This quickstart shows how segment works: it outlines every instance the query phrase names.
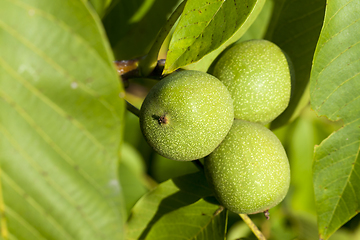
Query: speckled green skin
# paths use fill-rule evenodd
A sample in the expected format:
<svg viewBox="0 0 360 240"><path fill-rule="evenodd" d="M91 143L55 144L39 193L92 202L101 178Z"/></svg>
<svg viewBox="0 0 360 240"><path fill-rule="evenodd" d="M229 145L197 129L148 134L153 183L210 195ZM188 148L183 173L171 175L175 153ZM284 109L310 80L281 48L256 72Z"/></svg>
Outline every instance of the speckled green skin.
<svg viewBox="0 0 360 240"><path fill-rule="evenodd" d="M232 47L222 55L216 64L213 71L213 75L220 79L229 90L234 101L234 106L235 118L254 122L267 123L273 120L283 112L288 105L291 91L291 82L290 73L287 60L281 49L274 44L266 40L251 40L237 44Z"/></svg>
<svg viewBox="0 0 360 240"><path fill-rule="evenodd" d="M205 158L204 164L206 176L210 185L213 187L216 197L223 206L236 213L252 214L265 211L276 205L282 201L288 191L290 180L290 169L286 153L281 143L275 135L261 124L249 122L242 120L235 120L232 127L227 136L215 151Z"/></svg>
<svg viewBox="0 0 360 240"><path fill-rule="evenodd" d="M144 136L148 143L161 155L167 158L180 161L190 161L204 157L212 152L223 140L230 129L234 118L233 101L227 89L218 79L207 73L196 71L180 71L172 74L163 79L152 88L143 103L140 112L140 126ZM166 117L165 123L161 120L159 123L159 117Z"/></svg>

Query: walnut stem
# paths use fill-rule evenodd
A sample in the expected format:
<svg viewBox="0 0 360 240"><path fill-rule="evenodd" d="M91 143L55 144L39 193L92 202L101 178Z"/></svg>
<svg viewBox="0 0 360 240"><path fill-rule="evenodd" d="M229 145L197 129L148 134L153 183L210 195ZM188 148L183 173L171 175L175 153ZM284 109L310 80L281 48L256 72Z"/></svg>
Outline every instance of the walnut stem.
<svg viewBox="0 0 360 240"><path fill-rule="evenodd" d="M126 104L127 110L128 110L136 116L139 117L140 113L140 110L131 104L127 101L126 100Z"/></svg>
<svg viewBox="0 0 360 240"><path fill-rule="evenodd" d="M252 231L256 237L260 240L266 240L265 236L262 233L253 222L248 216L247 214L239 214L239 215Z"/></svg>

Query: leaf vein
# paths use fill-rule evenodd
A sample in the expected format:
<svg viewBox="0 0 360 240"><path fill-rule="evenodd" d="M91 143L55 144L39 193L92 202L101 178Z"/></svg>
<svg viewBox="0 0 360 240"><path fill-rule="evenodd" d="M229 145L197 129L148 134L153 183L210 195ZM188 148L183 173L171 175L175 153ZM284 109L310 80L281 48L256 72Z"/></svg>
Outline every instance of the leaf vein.
<svg viewBox="0 0 360 240"><path fill-rule="evenodd" d="M72 27L67 24L63 21L51 14L33 6L18 0L7 0L9 1L13 4L15 4L20 7L28 11L31 10L35 10L36 14L41 16L49 21L57 23L61 28L67 32L69 32L74 36L76 37L78 41L89 49L92 55L96 58L100 58L105 60L106 61L108 59L104 59L94 48L92 48L88 41L78 34L78 32L71 30L75 28L73 27Z"/></svg>
<svg viewBox="0 0 360 240"><path fill-rule="evenodd" d="M304 20L306 18L310 17L312 15L316 15L318 12L323 11L324 11L324 7L322 6L320 7L308 12L305 13L307 14L304 14L298 17L291 19L288 20L287 23L293 23L300 20ZM285 25L284 23L283 25Z"/></svg>
<svg viewBox="0 0 360 240"><path fill-rule="evenodd" d="M352 77L345 80L332 91L318 107L317 108L319 112L321 108L322 108L325 102L341 87L346 83L360 74L359 72ZM319 72L317 80L319 79L321 74L323 74L324 70L330 66L331 64L332 63L343 54L353 47L360 43L360 41L359 41L347 48L330 61L323 69ZM355 62L359 60L354 61Z"/></svg>
<svg viewBox="0 0 360 240"><path fill-rule="evenodd" d="M197 37L196 35L194 41L190 44L189 45L183 53L183 54L179 55L175 60L174 62L173 60L173 65L171 67L182 57L184 53L188 52L190 47L194 44L195 40L196 42L198 38L203 34L205 30L210 24L214 19L217 13L219 12L223 5L225 1L220 1L222 2L218 9L217 10L209 20L208 22L203 29L198 35ZM173 51L171 50L170 50L169 53ZM186 6L185 7L186 9Z"/></svg>
<svg viewBox="0 0 360 240"><path fill-rule="evenodd" d="M72 237L63 227L57 220L48 214L47 215L47 211L43 208L41 204L40 204L34 199L26 194L26 193L16 182L12 180L12 178L5 173L3 173L2 177L9 185L12 189L20 195L23 196L28 196L24 199L32 206L42 215L46 218L47 218L50 223L57 229L65 235L69 239L73 239Z"/></svg>
<svg viewBox="0 0 360 240"><path fill-rule="evenodd" d="M348 207L347 202L347 200L346 202L344 198L343 200L344 193L346 189L346 186L349 184L351 176L354 170L354 165L352 165L352 170L348 176L348 181L346 181L346 184L344 184L342 191L340 195L340 197L337 202L334 206L333 210L331 211L330 218L328 222L329 223L331 223L335 216L339 218L340 217L336 215L335 212L339 205L341 200L345 201L344 202L344 204L350 214ZM357 155L357 158L359 153L359 148L356 155Z"/></svg>
<svg viewBox="0 0 360 240"><path fill-rule="evenodd" d="M334 184L335 183L339 183L340 181L340 180L348 178L348 177L346 174L345 176L336 178L329 182L325 185L324 184L324 188L326 188Z"/></svg>
<svg viewBox="0 0 360 240"><path fill-rule="evenodd" d="M8 237L9 232L8 228L7 221L5 214L5 203L3 190L2 185L3 185L1 180L2 172L3 171L1 167L0 168L0 233L3 238L7 239Z"/></svg>
<svg viewBox="0 0 360 240"><path fill-rule="evenodd" d="M320 76L330 64L334 61L341 55L349 49L357 44L358 42L355 43L355 44L349 47L344 51L339 54L329 62L328 63L327 65L323 67L319 73L317 73L316 81L315 82L315 86L313 90L313 92L316 91L316 86L318 85L318 81L320 77ZM338 35L343 32L343 31L351 26L357 22L358 22L359 19L356 19L356 20L344 28L342 29L332 36L327 38L325 42L321 45L316 48L321 50L327 43L328 45L330 40L331 40ZM323 28L323 31L325 31L325 28ZM314 62L316 62L316 59L314 59ZM321 38L321 36L319 39L320 42Z"/></svg>
<svg viewBox="0 0 360 240"><path fill-rule="evenodd" d="M1 66L16 80L20 83L34 95L41 101L48 106L55 112L63 118L66 119L68 115L62 108L42 93L14 70L11 66L8 65L5 60L0 57L0 66ZM76 119L72 118L73 119L69 120L74 126L82 132L83 132L85 136L97 146L100 150L100 151L105 149L105 146L98 141L93 134L90 133L83 124Z"/></svg>
<svg viewBox="0 0 360 240"><path fill-rule="evenodd" d="M18 105L7 95L0 89L0 96L2 96L5 101L9 103L9 105L15 109L18 113L29 125L33 127L38 134L51 148L61 156L63 160L73 167L77 166L73 159L66 154L42 129L28 114L25 110ZM103 193L103 192L100 186L98 186L96 182L89 175L84 172L79 167L79 171L80 175L84 177L89 183L92 186L100 192Z"/></svg>
<svg viewBox="0 0 360 240"><path fill-rule="evenodd" d="M14 210L9 207L11 206L6 206L6 214L13 217L15 219L25 228L33 234L35 238L39 240L41 239L46 240L46 237L41 234L38 230L37 228L30 224L30 222L28 221L23 217L15 211Z"/></svg>
<svg viewBox="0 0 360 240"><path fill-rule="evenodd" d="M281 42L279 40L278 45L279 45L283 46L281 47L284 48L287 44L291 44L291 42L295 40L308 33L309 32L314 31L312 30L317 29L323 24L321 23L317 23L319 24L311 25L313 26L306 29L305 30L298 33L289 38L285 41Z"/></svg>
<svg viewBox="0 0 360 240"><path fill-rule="evenodd" d="M330 26L330 23L336 15L348 5L354 0L351 0L349 1L338 9L331 17L330 16L327 22L324 26L323 29L324 27L324 29L328 27L329 24Z"/></svg>
<svg viewBox="0 0 360 240"><path fill-rule="evenodd" d="M46 53L39 49L34 45L26 39L14 29L0 20L0 27L1 27L11 35L25 46L36 54L40 57L46 62L55 70L63 75L64 75L64 79L69 80L70 83L76 82L79 88L81 89L95 98L98 99L101 104L112 113L113 117L119 122L119 118L116 116L115 112L116 112L111 105L99 96L97 92L90 88L86 86L83 82L79 81L62 67L62 66L53 61L51 57L49 57Z"/></svg>
<svg viewBox="0 0 360 240"><path fill-rule="evenodd" d="M49 177L48 175L44 176L43 172L46 172L32 157L27 154L26 155L26 151L22 149L16 141L16 140L11 137L10 133L0 125L0 129L11 144L21 155L33 168L35 171L39 173L39 175L43 176L46 182L55 190L72 206L78 211L85 221L90 225L91 225L91 229L96 231L100 237L102 235L100 231L99 231L94 223L82 209L77 207L76 201L58 184ZM25 192L24 189L23 192Z"/></svg>
<svg viewBox="0 0 360 240"><path fill-rule="evenodd" d="M342 145L338 148L330 152L329 155L327 155L323 157L318 159L318 163L319 162L326 158L330 155L342 149L350 146L356 144L360 143L360 139L358 140L356 140L352 142L347 143L349 144ZM346 124L344 127L347 126Z"/></svg>

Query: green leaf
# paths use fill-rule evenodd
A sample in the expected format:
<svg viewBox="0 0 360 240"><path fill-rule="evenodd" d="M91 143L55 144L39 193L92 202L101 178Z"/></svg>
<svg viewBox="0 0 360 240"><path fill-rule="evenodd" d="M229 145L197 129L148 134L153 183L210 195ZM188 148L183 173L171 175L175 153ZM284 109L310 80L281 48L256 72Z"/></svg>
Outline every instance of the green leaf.
<svg viewBox="0 0 360 240"><path fill-rule="evenodd" d="M151 167L149 170L152 177L158 182L162 182L172 178L178 177L186 174L193 173L198 171L198 168L191 162L174 161L166 158L156 153L153 153L152 156L151 163Z"/></svg>
<svg viewBox="0 0 360 240"><path fill-rule="evenodd" d="M248 226L244 221L241 220L236 222L231 225L227 232L227 238L225 239L231 240L235 240L244 239L251 234L251 230Z"/></svg>
<svg viewBox="0 0 360 240"><path fill-rule="evenodd" d="M88 0L88 1L99 15L99 16L103 17L106 11L106 10L109 6L113 0Z"/></svg>
<svg viewBox="0 0 360 240"><path fill-rule="evenodd" d="M145 175L145 165L140 153L136 151L136 149L129 144L124 142L122 146L121 153L121 160L120 164L119 171L120 180L126 205L127 212L129 212L136 202L149 190L149 186L146 182Z"/></svg>
<svg viewBox="0 0 360 240"><path fill-rule="evenodd" d="M252 11L248 16L248 17L244 22L242 26L238 29L236 33L218 48L205 56L203 58L196 62L189 65L183 67L183 68L188 69L197 70L205 72L212 72L212 69L216 63L217 59L218 61L218 56L224 52L226 48L230 46L232 44L238 41L240 41L241 38L257 19L264 6L265 2L264 0L258 0Z"/></svg>
<svg viewBox="0 0 360 240"><path fill-rule="evenodd" d="M265 1L265 3L261 11L254 21L244 34L238 41L243 41L255 39L262 39L264 36L266 32L268 26L270 22L271 17L274 5L273 1L269 0L270 1Z"/></svg>
<svg viewBox="0 0 360 240"><path fill-rule="evenodd" d="M104 17L103 22L108 38L112 47L114 48L118 41L125 36L131 28L132 24L130 19L137 11L140 7L143 0L132 0L130 1L118 0L107 15ZM126 60L121 58L117 60Z"/></svg>
<svg viewBox="0 0 360 240"><path fill-rule="evenodd" d="M292 76L292 94L289 105L285 111L276 119L271 123L271 128L274 129L283 125L290 121L294 120L300 113L303 108L309 103L309 96L307 93L307 88L309 80L312 61L313 56L320 32L323 21L325 9L325 0L306 0L302 1L292 0L279 0L275 1L273 17L272 17L268 31L265 38L277 44L286 54L289 57Z"/></svg>
<svg viewBox="0 0 360 240"><path fill-rule="evenodd" d="M358 1L343 1L336 0L329 1L326 9L325 20L314 57L314 62L311 74L311 83L310 90L312 107L318 115L325 115L331 120L343 120L344 126L321 143L315 150L313 170L313 177L318 217L319 232L322 239L326 239L342 225L358 213L360 209L360 161L359 156L360 140L360 67L359 63L360 47L359 41L360 37L360 24L358 14L360 7Z"/></svg>
<svg viewBox="0 0 360 240"><path fill-rule="evenodd" d="M112 62L113 58L97 14L84 1L62 0L55 1L41 0L5 0L0 2L0 146L0 196L1 234L4 239L55 239L95 239L124 239L124 205L118 177L118 153L122 138L124 109L123 90Z"/></svg>
<svg viewBox="0 0 360 240"><path fill-rule="evenodd" d="M186 175L166 181L153 190L142 197L136 204L132 210L128 223L127 230L127 239L155 239L160 230L164 224L171 222L174 226L172 227L168 226L162 230L166 239L175 239L174 235L184 236L184 239L204 239L200 237L211 233L217 235L221 233L223 237L225 232L219 233L222 227L213 227L212 224L224 218L224 214L214 214L220 207L215 204L211 204L199 199L212 195L212 191L207 184L206 179L202 171L192 174ZM194 218L187 218L187 223L184 227L184 215L190 215L193 214ZM199 214L199 211L205 215ZM222 223L223 226L226 224ZM203 231L198 230L203 229Z"/></svg>
<svg viewBox="0 0 360 240"><path fill-rule="evenodd" d="M176 27L171 40L167 57L164 73L170 73L178 68L186 66L201 59L206 55L222 46L222 48L211 56L210 60L198 67L206 71L210 64L223 49L227 46L239 39L255 19L261 10L265 2L264 0L236 0L232 1L214 0L188 0L186 4L182 15Z"/></svg>
<svg viewBox="0 0 360 240"><path fill-rule="evenodd" d="M168 18L181 1L177 0L121 0L116 4L104 19L104 25L106 30L115 55L118 60L125 60L143 56L148 53L150 48L156 39L157 34Z"/></svg>
<svg viewBox="0 0 360 240"><path fill-rule="evenodd" d="M315 215L316 214L312 181L312 174L310 170L312 166L313 148L318 137L317 129L312 119L301 117L294 121L289 130L288 128L287 134L289 138L286 142L288 146L287 152L289 157L291 168L291 186L294 190L291 195L291 210L299 212L309 212Z"/></svg>
<svg viewBox="0 0 360 240"><path fill-rule="evenodd" d="M196 240L217 240L224 239L225 235L227 219L227 210L220 206L208 202L203 199L201 199L195 203L175 210L165 215L153 225L146 238L148 240L168 239L179 240L187 239Z"/></svg>

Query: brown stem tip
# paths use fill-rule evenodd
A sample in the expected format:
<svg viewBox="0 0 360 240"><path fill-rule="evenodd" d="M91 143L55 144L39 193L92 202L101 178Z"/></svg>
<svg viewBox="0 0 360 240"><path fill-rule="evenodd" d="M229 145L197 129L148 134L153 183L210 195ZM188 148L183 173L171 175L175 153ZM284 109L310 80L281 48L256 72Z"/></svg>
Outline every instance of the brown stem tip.
<svg viewBox="0 0 360 240"><path fill-rule="evenodd" d="M167 119L166 115L162 115L164 116L160 116L158 120L158 123L161 124L167 124L168 122L168 117Z"/></svg>
<svg viewBox="0 0 360 240"><path fill-rule="evenodd" d="M264 214L267 220L271 219L270 218L270 214L268 210L264 211Z"/></svg>

